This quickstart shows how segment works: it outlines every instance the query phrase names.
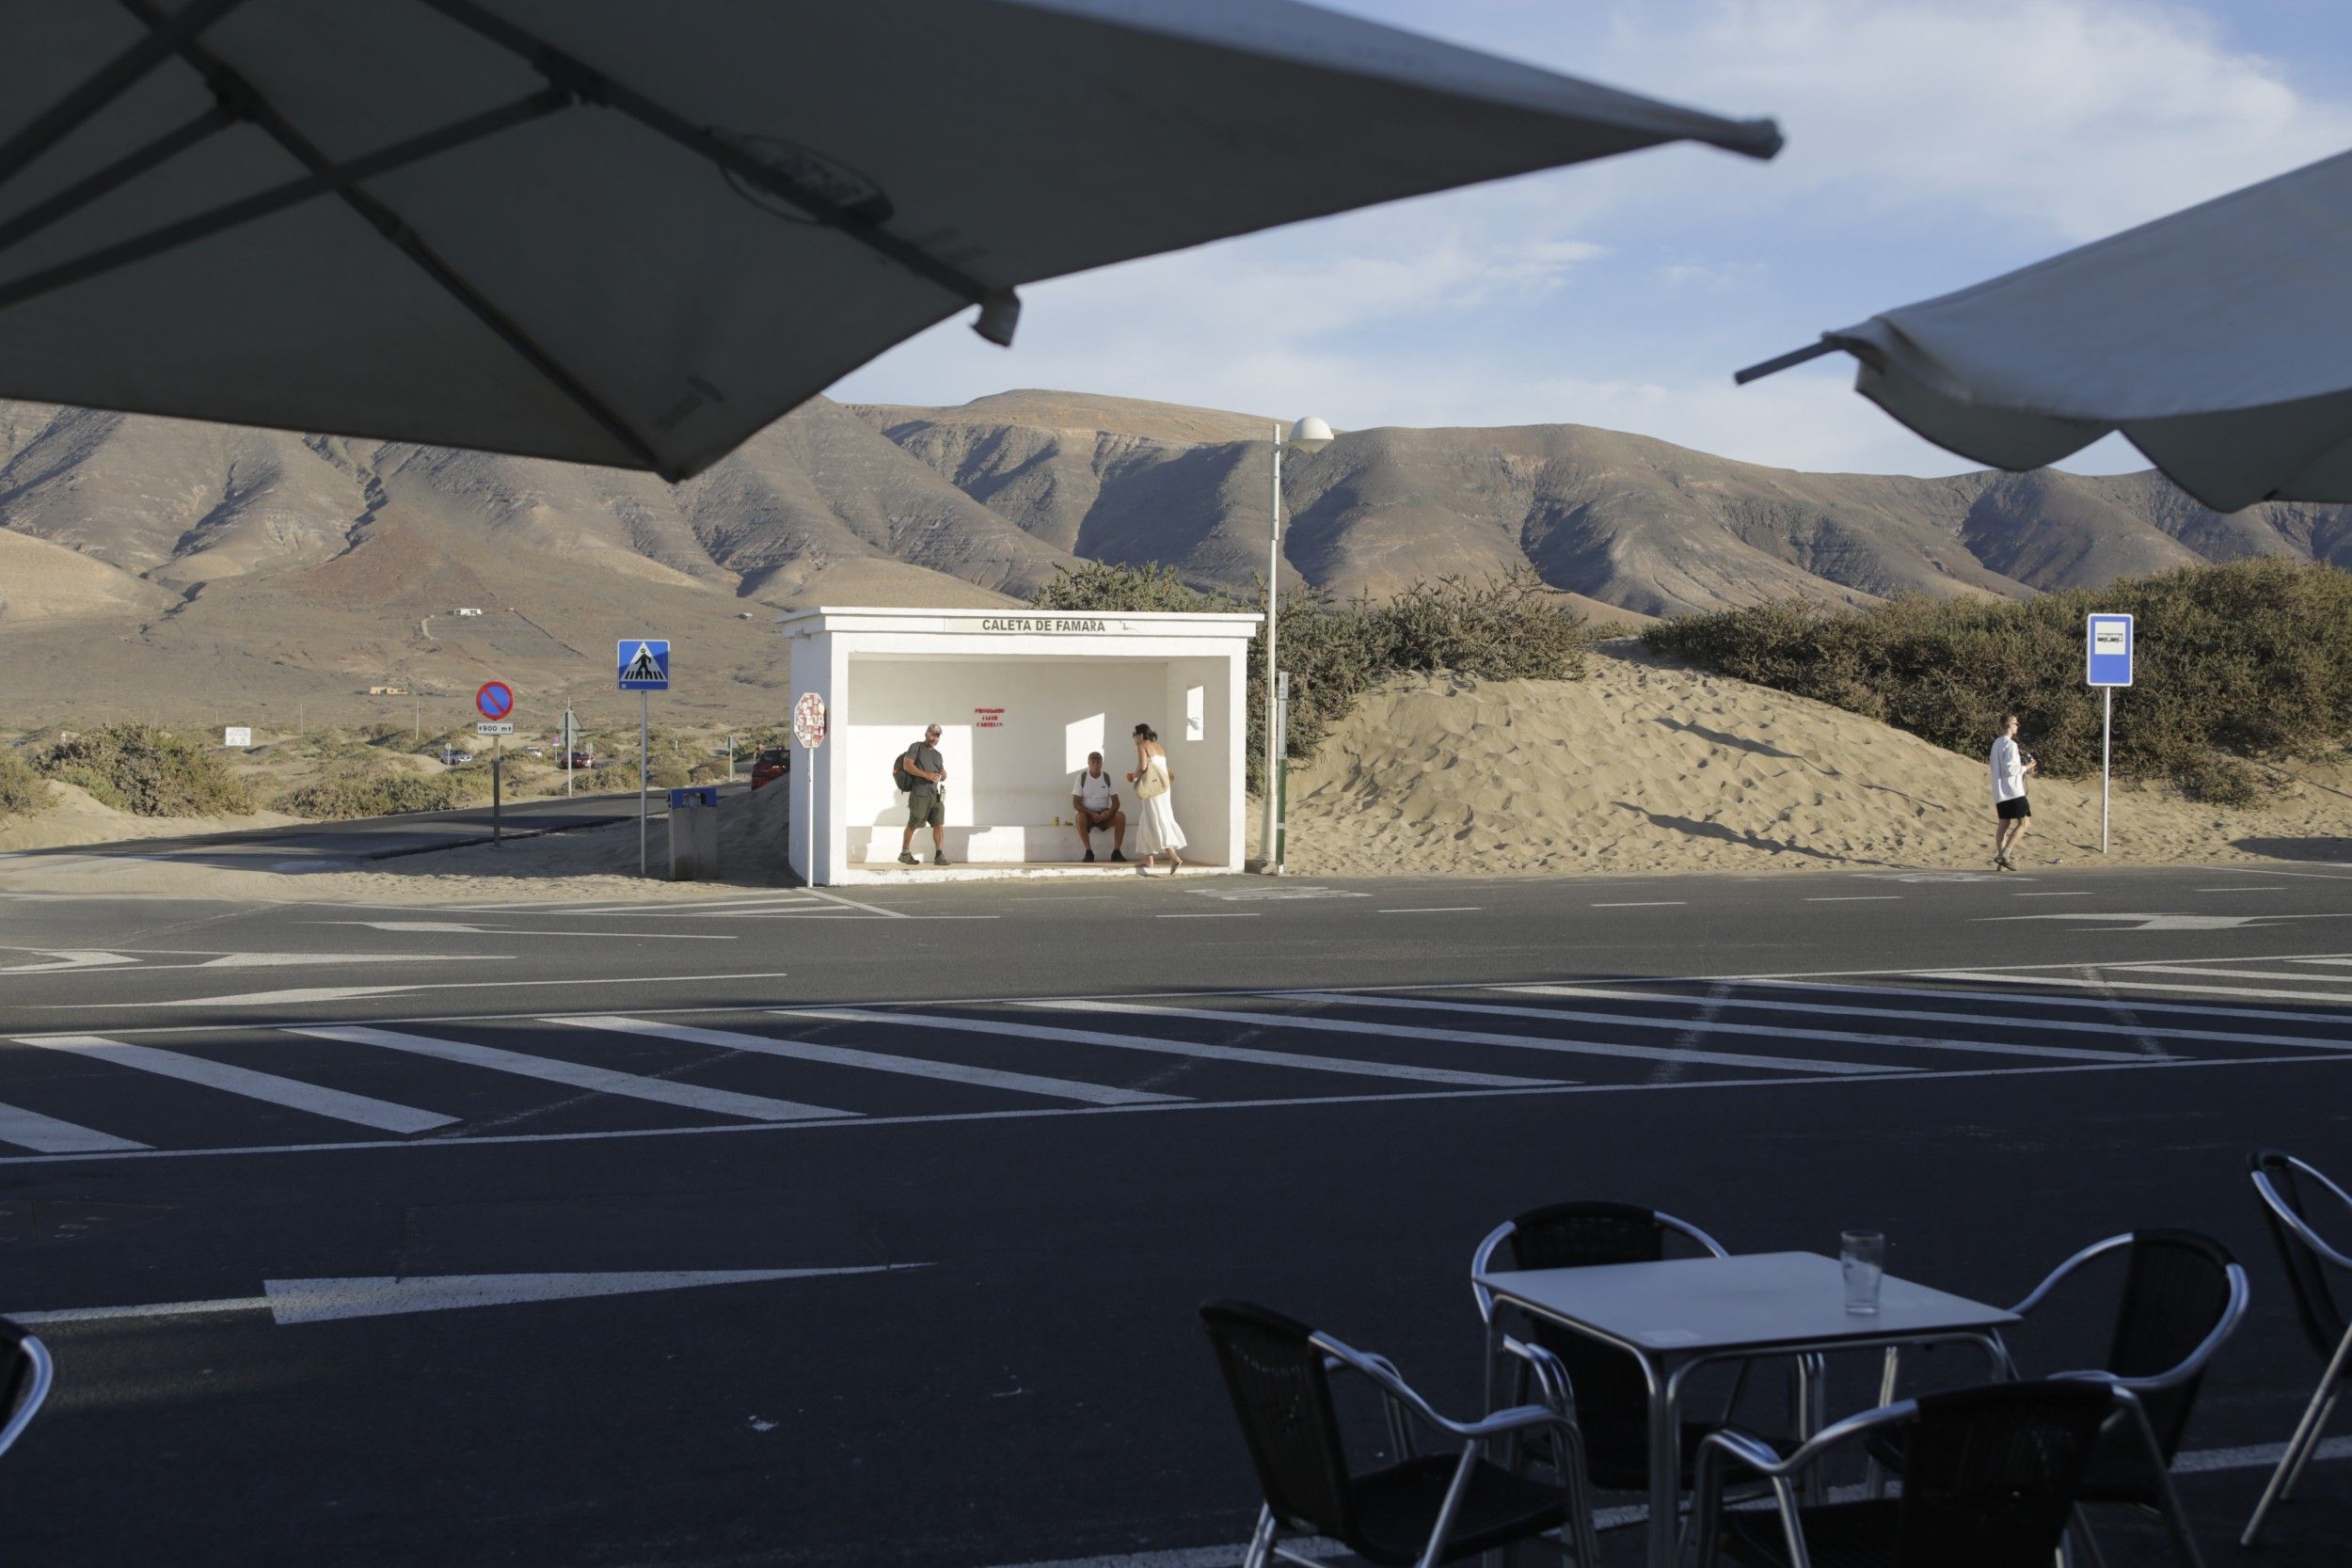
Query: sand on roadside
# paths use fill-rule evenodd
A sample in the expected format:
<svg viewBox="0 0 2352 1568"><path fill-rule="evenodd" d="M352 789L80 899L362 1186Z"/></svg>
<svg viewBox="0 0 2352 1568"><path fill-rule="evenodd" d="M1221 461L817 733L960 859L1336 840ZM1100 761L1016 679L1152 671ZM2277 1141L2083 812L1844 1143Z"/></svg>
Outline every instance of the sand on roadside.
<svg viewBox="0 0 2352 1568"><path fill-rule="evenodd" d="M1292 771L1286 862L1294 872L1313 876L1665 873L1879 867L1990 869L1993 821L1988 764L1828 705L1656 659L1629 641L1601 646L1584 681L1479 681L1440 675L1403 681L1368 696L1330 735L1316 760ZM2187 800L2168 787L2115 790L2109 854L2101 857L2099 780L2030 780L2033 826L2016 854L2020 865L2237 861L2317 854L2352 821L2352 768L2337 764L2263 768L2271 799L2259 808L2227 808Z"/></svg>

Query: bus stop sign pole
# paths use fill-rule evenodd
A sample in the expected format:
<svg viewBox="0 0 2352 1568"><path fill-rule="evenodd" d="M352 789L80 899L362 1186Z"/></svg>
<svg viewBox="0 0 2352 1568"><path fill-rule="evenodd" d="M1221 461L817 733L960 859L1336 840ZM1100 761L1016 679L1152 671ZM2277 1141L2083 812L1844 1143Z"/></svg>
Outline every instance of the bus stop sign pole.
<svg viewBox="0 0 2352 1568"><path fill-rule="evenodd" d="M2113 690L2133 685L2135 641L2135 621L2131 614L2093 613L2086 617L2087 685L2103 690L2102 782L2102 820L2101 853L2107 854L2109 839Z"/></svg>

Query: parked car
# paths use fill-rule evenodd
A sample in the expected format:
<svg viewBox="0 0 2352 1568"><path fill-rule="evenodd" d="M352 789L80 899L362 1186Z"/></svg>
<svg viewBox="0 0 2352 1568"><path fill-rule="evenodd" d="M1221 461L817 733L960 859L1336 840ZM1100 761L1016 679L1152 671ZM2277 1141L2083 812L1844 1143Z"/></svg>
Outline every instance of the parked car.
<svg viewBox="0 0 2352 1568"><path fill-rule="evenodd" d="M764 749L757 753L752 769L750 783L752 789L755 790L766 784L787 775L789 771L789 751L782 748Z"/></svg>
<svg viewBox="0 0 2352 1568"><path fill-rule="evenodd" d="M590 752L583 751L574 751L570 757L570 768L575 770L589 770L598 766L597 759Z"/></svg>
<svg viewBox="0 0 2352 1568"><path fill-rule="evenodd" d="M442 760L446 766L454 767L469 764L474 759L471 752L452 748L445 750Z"/></svg>

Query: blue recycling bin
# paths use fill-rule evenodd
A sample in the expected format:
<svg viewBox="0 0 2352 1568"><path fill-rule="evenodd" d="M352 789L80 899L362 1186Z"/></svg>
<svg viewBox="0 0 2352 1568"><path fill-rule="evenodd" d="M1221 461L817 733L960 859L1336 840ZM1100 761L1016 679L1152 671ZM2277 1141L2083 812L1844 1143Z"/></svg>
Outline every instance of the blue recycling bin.
<svg viewBox="0 0 2352 1568"><path fill-rule="evenodd" d="M716 808L718 804L718 787L714 785L674 787L668 791L669 806L673 811L691 806Z"/></svg>

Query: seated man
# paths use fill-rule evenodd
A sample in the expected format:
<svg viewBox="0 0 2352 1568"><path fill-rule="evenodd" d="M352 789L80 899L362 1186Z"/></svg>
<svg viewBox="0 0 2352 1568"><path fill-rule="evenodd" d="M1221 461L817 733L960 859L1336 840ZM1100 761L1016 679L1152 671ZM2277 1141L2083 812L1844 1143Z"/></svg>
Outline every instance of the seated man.
<svg viewBox="0 0 2352 1568"><path fill-rule="evenodd" d="M1110 859L1113 863L1124 863L1123 841L1127 824L1113 780L1104 772L1102 753L1089 752L1086 770L1076 776L1073 784L1073 802L1085 862L1092 863L1097 859L1090 841L1091 831L1107 828L1114 832L1114 845Z"/></svg>

